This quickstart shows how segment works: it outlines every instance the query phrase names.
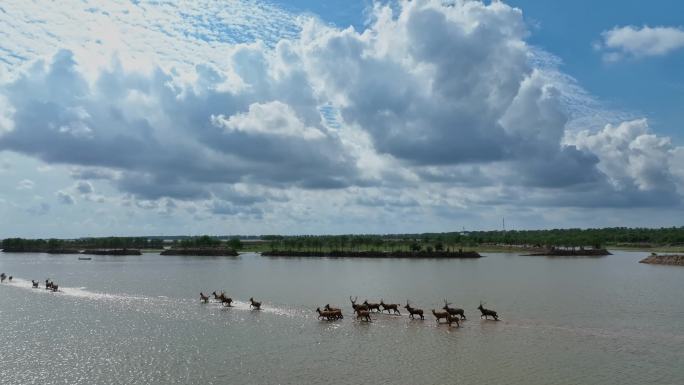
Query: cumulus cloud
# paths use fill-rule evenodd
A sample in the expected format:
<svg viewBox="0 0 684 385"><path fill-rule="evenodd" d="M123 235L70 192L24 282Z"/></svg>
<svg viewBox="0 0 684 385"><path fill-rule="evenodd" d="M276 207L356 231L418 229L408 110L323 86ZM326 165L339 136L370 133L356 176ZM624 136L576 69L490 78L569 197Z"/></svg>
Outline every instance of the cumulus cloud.
<svg viewBox="0 0 684 385"><path fill-rule="evenodd" d="M71 205L75 204L75 200L73 196L67 192L63 191L58 191L56 194L57 197L59 202L66 205Z"/></svg>
<svg viewBox="0 0 684 385"><path fill-rule="evenodd" d="M656 56L661 56L680 49L684 48L684 30L676 27L653 27L645 26L641 27L629 26L616 27L601 34L603 40L595 47L605 51L604 58L610 61L618 60L627 56L637 57Z"/></svg>
<svg viewBox="0 0 684 385"><path fill-rule="evenodd" d="M33 61L0 85L0 128L0 149L26 154L50 164L67 164L76 183L67 194L94 198L94 184L106 183L122 193L125 207L154 210L170 216L180 207L194 214L201 210L218 215L260 219L273 209L288 217L283 206L296 207L301 218L312 211L309 202L347 204L363 207L395 207L405 211L428 207L443 213L488 205L613 207L678 204L684 171L676 160L684 155L669 139L651 132L645 120L626 120L622 123L585 127L579 123L588 106L578 103L579 88L555 68L539 64L539 51L525 42L528 34L521 10L499 2L456 1L450 7L437 0L401 1L397 7L377 6L366 30L341 29L310 19L297 25L296 31L266 42L240 43L221 39L211 51L201 44L195 49L185 37L177 45L189 51L178 55L181 71L165 61L177 57L165 37L146 68L131 67L127 59L111 53L94 68L80 47L69 46L42 60ZM139 52L129 35L119 35L127 52Z"/></svg>
<svg viewBox="0 0 684 385"><path fill-rule="evenodd" d="M617 190L636 189L642 191L666 191L673 192L676 186L673 177L676 170L670 168L669 160L674 156L675 147L669 138L661 137L651 133L646 119L623 122L618 125L607 124L604 129L598 132L582 131L571 136L567 139L579 148L589 150L599 158L598 168L607 176L609 181Z"/></svg>
<svg viewBox="0 0 684 385"><path fill-rule="evenodd" d="M91 183L87 181L79 181L76 185L75 187L78 192L82 194L90 194L94 192L94 189Z"/></svg>

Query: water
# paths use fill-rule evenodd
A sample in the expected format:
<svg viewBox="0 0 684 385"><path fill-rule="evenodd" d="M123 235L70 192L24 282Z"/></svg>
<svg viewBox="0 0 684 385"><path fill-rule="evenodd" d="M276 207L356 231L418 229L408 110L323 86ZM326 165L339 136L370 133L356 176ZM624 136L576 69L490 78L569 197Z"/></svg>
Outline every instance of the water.
<svg viewBox="0 0 684 385"><path fill-rule="evenodd" d="M16 277L13 283L0 285L0 382L4 384L357 384L361 383L384 384L684 384L684 268L637 264L647 253L618 252L605 258L563 258L525 257L509 254L491 254L479 260L430 260L280 259L244 254L236 258L173 257L150 254L124 257L93 256L92 261L78 261L76 255L0 254L0 270ZM375 315L373 324L353 321L348 296L405 303L407 299L426 310L441 307L443 298L466 310L467 319L460 328L438 327L429 313L424 321L410 321L407 316ZM217 303L199 304L198 293L222 289L238 301L235 308L223 308ZM345 320L337 322L318 321L313 310L327 303L344 307ZM481 299L501 314L500 322L480 320L476 308ZM60 293L48 293L42 286L48 276L60 285ZM264 311L249 311L248 297L264 301ZM32 289L30 279L41 280L41 289Z"/></svg>

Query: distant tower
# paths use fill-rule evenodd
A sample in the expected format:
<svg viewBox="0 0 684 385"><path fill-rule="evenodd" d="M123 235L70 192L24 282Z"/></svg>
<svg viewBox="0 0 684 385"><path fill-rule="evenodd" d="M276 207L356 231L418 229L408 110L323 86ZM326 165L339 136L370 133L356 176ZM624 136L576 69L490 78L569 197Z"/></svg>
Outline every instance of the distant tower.
<svg viewBox="0 0 684 385"><path fill-rule="evenodd" d="M504 233L506 231L505 222L505 217L502 217L502 229Z"/></svg>

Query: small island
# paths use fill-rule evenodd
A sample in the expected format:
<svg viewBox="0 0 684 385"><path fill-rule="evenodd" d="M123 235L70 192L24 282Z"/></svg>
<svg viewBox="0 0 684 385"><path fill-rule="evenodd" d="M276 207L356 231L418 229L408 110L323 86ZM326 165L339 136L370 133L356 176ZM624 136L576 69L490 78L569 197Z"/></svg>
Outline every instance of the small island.
<svg viewBox="0 0 684 385"><path fill-rule="evenodd" d="M121 248L123 249L87 249L82 251L81 254L92 255L112 255L119 256L138 255L142 255L141 250L135 249Z"/></svg>
<svg viewBox="0 0 684 385"><path fill-rule="evenodd" d="M639 261L639 263L650 264L663 265L684 266L684 255L660 255L653 253L648 257Z"/></svg>
<svg viewBox="0 0 684 385"><path fill-rule="evenodd" d="M159 255L176 256L238 256L237 251L231 248L219 247L191 247L189 248L170 248L162 251Z"/></svg>
<svg viewBox="0 0 684 385"><path fill-rule="evenodd" d="M329 251L325 252L315 251L289 251L273 250L260 252L262 256L277 257L319 257L342 258L403 258L426 259L469 259L480 258L483 256L474 251L408 251Z"/></svg>

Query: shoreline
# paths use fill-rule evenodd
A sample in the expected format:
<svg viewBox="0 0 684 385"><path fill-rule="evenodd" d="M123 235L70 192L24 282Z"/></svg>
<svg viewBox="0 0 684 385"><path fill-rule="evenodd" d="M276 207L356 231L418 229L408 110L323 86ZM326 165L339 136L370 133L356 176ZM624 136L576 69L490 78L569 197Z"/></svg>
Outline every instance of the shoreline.
<svg viewBox="0 0 684 385"><path fill-rule="evenodd" d="M402 258L425 259L473 259L482 258L483 256L474 251L448 252L407 252L403 251L395 252L365 251L352 252L348 251L334 251L326 252L304 251L284 251L274 250L272 251L265 251L260 253L261 256L270 257L299 258L297 257L318 258Z"/></svg>

